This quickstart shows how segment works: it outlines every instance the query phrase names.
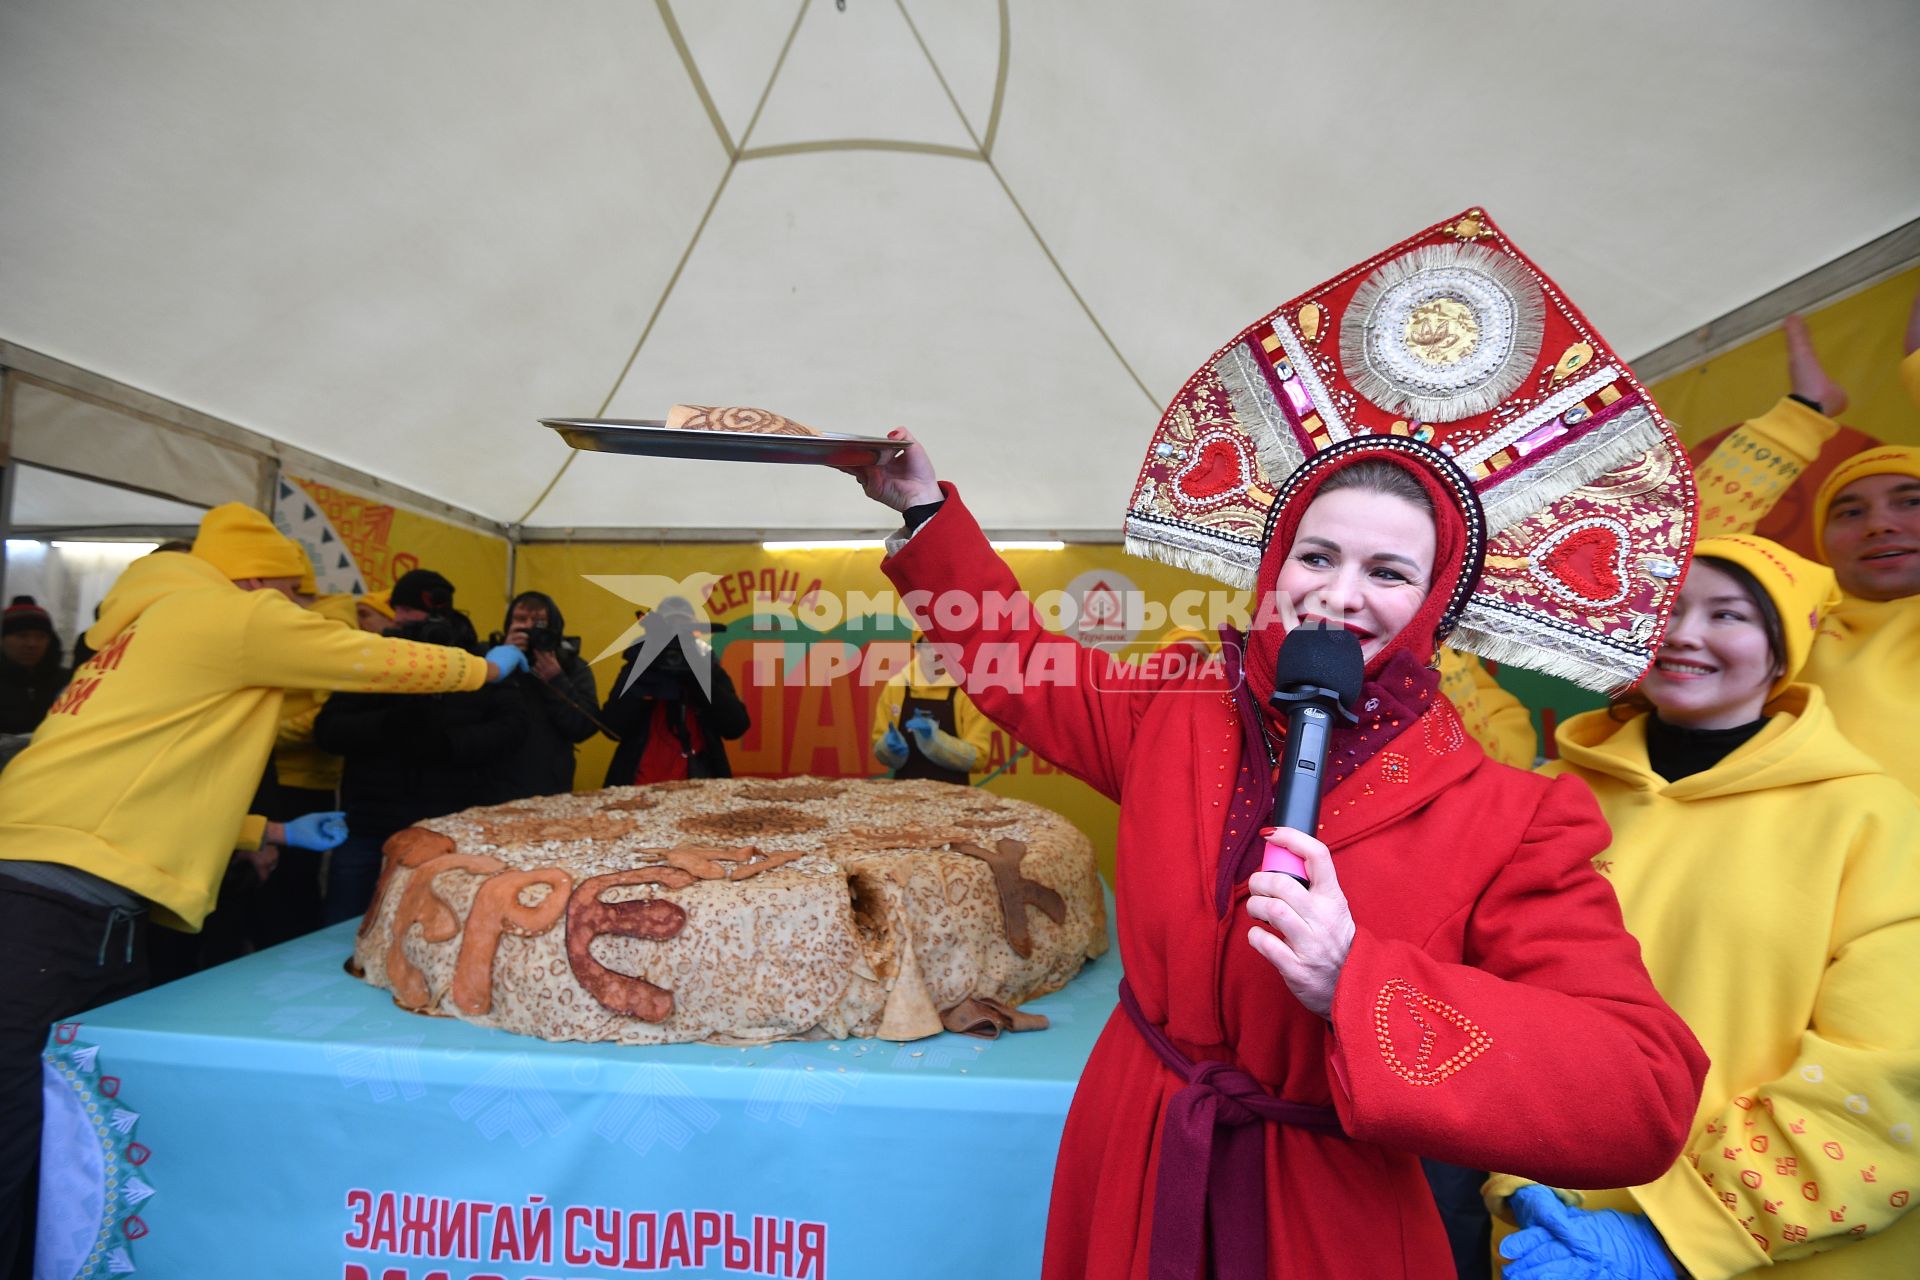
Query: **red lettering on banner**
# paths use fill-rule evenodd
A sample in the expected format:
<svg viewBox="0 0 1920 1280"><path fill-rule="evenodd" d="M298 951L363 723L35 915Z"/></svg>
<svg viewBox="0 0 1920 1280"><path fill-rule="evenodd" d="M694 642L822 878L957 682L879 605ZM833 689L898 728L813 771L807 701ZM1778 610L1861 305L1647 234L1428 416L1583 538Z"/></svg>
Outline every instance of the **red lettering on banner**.
<svg viewBox="0 0 1920 1280"><path fill-rule="evenodd" d="M591 1212L586 1207L575 1205L567 1207L563 1215L562 1242L562 1260L569 1265L584 1265L591 1260L591 1251L576 1243L579 1228L591 1228Z"/></svg>
<svg viewBox="0 0 1920 1280"><path fill-rule="evenodd" d="M795 1280L826 1280L828 1224L756 1214L750 1218L715 1210L627 1211L618 1208L572 1205L557 1210L541 1196L529 1196L523 1205L489 1203L422 1194L352 1188L344 1196L350 1224L340 1239L347 1248L427 1259L438 1264L482 1251L495 1263L552 1264L557 1212L560 1260L570 1267L593 1265L630 1271L677 1269L726 1271ZM420 1280L507 1280L492 1273L457 1273L436 1269L420 1273ZM376 1272L362 1263L344 1263L343 1280L373 1280ZM381 1280L411 1280L411 1268L389 1266L377 1272ZM146 1223L132 1217L124 1227L131 1239L146 1234ZM518 1280L559 1280L529 1275Z"/></svg>
<svg viewBox="0 0 1920 1280"><path fill-rule="evenodd" d="M377 1197L373 1227L368 1248L374 1251L396 1253L397 1245L396 1208L393 1193L384 1191Z"/></svg>
<svg viewBox="0 0 1920 1280"><path fill-rule="evenodd" d="M666 1214L661 1234L660 1267L676 1262L683 1266L692 1266L691 1248L685 1216L681 1210Z"/></svg>
<svg viewBox="0 0 1920 1280"><path fill-rule="evenodd" d="M706 1266L705 1256L708 1249L720 1247L722 1240L722 1220L720 1214L709 1211L696 1211L693 1216L692 1240L693 1250L693 1265L697 1268Z"/></svg>
<svg viewBox="0 0 1920 1280"><path fill-rule="evenodd" d="M620 1213L616 1210L597 1207L593 1211L593 1234L600 1247L596 1248L593 1255L594 1262L599 1265L614 1266L620 1263Z"/></svg>
<svg viewBox="0 0 1920 1280"><path fill-rule="evenodd" d="M627 1269L652 1270L657 1268L656 1250L658 1243L658 1216L651 1212L628 1214L626 1235L627 1255L623 1265ZM639 1240L640 1229L645 1226L645 1242L643 1248Z"/></svg>
<svg viewBox="0 0 1920 1280"><path fill-rule="evenodd" d="M810 1277L814 1280L824 1280L826 1263L827 1229L825 1224L808 1222L799 1225L800 1277Z"/></svg>
<svg viewBox="0 0 1920 1280"><path fill-rule="evenodd" d="M760 1264L757 1269L766 1274L794 1275L797 1226L791 1220L773 1219L768 1221L767 1246ZM787 1228L784 1235L781 1230L783 1226Z"/></svg>
<svg viewBox="0 0 1920 1280"><path fill-rule="evenodd" d="M404 1256L436 1256L439 1251L431 1246L435 1243L431 1230L430 1203L428 1197L403 1194L400 1199L400 1224L399 1241L395 1252Z"/></svg>
<svg viewBox="0 0 1920 1280"><path fill-rule="evenodd" d="M521 1232L524 1255L522 1261L546 1263L552 1262L552 1209L543 1204L544 1197L529 1197L529 1206L521 1209Z"/></svg>
<svg viewBox="0 0 1920 1280"><path fill-rule="evenodd" d="M359 1250L368 1248L373 1199L372 1192L362 1189L350 1189L346 1196L346 1206L352 1215L350 1224L354 1229L343 1236L343 1244L348 1248Z"/></svg>
<svg viewBox="0 0 1920 1280"><path fill-rule="evenodd" d="M723 1252L723 1268L730 1271L744 1271L754 1268L752 1240L735 1235L735 1214L727 1213L724 1218L725 1238Z"/></svg>
<svg viewBox="0 0 1920 1280"><path fill-rule="evenodd" d="M503 1261L524 1261L520 1253L520 1243L516 1229L515 1217L511 1206L502 1206L495 1216L488 1260L496 1262Z"/></svg>

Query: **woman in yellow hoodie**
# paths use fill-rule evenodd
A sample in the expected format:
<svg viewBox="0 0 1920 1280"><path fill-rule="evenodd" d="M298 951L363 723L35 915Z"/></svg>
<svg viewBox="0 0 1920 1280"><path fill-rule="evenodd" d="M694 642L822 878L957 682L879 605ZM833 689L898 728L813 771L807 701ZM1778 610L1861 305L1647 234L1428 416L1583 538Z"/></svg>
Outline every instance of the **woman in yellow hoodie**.
<svg viewBox="0 0 1920 1280"><path fill-rule="evenodd" d="M1757 536L1730 536L1702 541L1655 664L1640 688L1648 707L1624 717L1618 707L1569 719L1557 734L1561 758L1546 771L1577 774L1592 786L1615 836L1594 865L1611 880L1655 983L1707 1048L1713 1063L1685 1155L1661 1178L1647 1185L1608 1191L1553 1191L1499 1175L1487 1182L1488 1204L1526 1228L1502 1243L1508 1280L1557 1276L1717 1280L1786 1264L1783 1274L1828 1277L1910 1277L1920 1270L1920 1220L1904 1212L1920 1187L1920 1034L1910 984L1920 965L1920 803L1838 732L1819 687L1793 682L1837 593L1831 571ZM1632 1117L1596 1117L1596 1140Z"/></svg>

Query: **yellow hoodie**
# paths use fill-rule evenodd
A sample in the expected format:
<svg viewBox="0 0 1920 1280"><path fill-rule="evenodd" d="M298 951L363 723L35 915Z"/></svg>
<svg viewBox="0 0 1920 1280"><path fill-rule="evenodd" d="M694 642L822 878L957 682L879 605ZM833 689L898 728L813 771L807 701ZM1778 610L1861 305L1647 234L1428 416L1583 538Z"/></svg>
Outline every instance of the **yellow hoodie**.
<svg viewBox="0 0 1920 1280"><path fill-rule="evenodd" d="M1537 756L1537 737L1529 709L1501 685L1477 657L1442 646L1438 654L1441 689L1457 711L1468 734L1480 744L1491 760L1522 769L1532 769Z"/></svg>
<svg viewBox="0 0 1920 1280"><path fill-rule="evenodd" d="M1850 741L1874 758L1889 775L1920 796L1920 596L1880 602L1849 596L1823 620L1800 679L1821 687L1834 716ZM1920 1258L1914 1272L1920 1275Z"/></svg>
<svg viewBox="0 0 1920 1280"><path fill-rule="evenodd" d="M0 775L0 858L61 863L96 874L154 902L156 922L194 931L207 914L276 736L284 688L427 693L478 688L487 676L485 661L453 648L414 644L345 628L269 591L243 592L208 562L183 553L157 553L135 561L114 584L87 639L97 653L79 670L28 746Z"/></svg>
<svg viewBox="0 0 1920 1280"><path fill-rule="evenodd" d="M1708 771L1669 784L1648 767L1645 715L1620 724L1603 709L1567 720L1557 736L1560 758L1543 772L1576 774L1591 785L1615 834L1611 847L1593 861L1613 885L1658 990L1699 1037L1713 1063L1686 1151L1664 1177L1643 1187L1584 1193L1584 1207L1644 1212L1695 1280L1717 1280L1774 1265L1783 1277L1912 1277L1920 1250L1920 1217L1904 1213L1920 1186L1920 1020L1912 993L1920 962L1920 804L1839 734L1817 688L1796 683L1768 705L1768 726ZM1511 1193L1521 1181L1498 1175L1488 1186L1490 1200ZM1634 1117L1594 1117L1595 1140Z"/></svg>
<svg viewBox="0 0 1920 1280"><path fill-rule="evenodd" d="M343 770L342 757L319 749L313 742L314 724L330 693L326 690L288 690L282 706L273 758L278 782L283 786L319 791L337 790ZM308 607L317 614L358 630L358 601L352 594L322 595Z"/></svg>

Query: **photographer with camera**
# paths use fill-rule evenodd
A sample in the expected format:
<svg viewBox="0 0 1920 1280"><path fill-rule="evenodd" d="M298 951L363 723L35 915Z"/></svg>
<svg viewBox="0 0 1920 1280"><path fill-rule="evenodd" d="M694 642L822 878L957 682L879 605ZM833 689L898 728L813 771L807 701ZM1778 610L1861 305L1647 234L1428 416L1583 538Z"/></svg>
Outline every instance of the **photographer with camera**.
<svg viewBox="0 0 1920 1280"><path fill-rule="evenodd" d="M714 661L711 647L697 633L724 630L725 625L698 619L688 601L669 596L653 611L640 611L642 639L624 652L625 664L602 711L605 727L620 740L604 783L608 786L639 785L670 780L732 776L723 739L740 739L750 727L750 716L726 672Z"/></svg>
<svg viewBox="0 0 1920 1280"><path fill-rule="evenodd" d="M510 644L524 652L529 668L506 682L506 687L519 699L528 730L513 752L501 761L497 788L499 801L564 793L574 789L575 745L594 735L599 726L596 716L598 697L592 670L579 656L579 638L564 635L565 620L555 600L540 591L525 591L514 597L507 611L504 631L493 636L494 643Z"/></svg>
<svg viewBox="0 0 1920 1280"><path fill-rule="evenodd" d="M408 697L388 694L335 694L322 708L313 728L316 745L344 757L340 799L352 835L332 852L323 915L328 924L362 915L370 902L382 862L382 846L392 834L419 821L493 801L497 763L515 751L528 726L520 699L504 681L470 692ZM478 638L467 616L453 609L454 584L432 570L414 569L396 581L389 600L397 622L386 634L424 644L478 653ZM521 656L518 649L503 645L488 652Z"/></svg>

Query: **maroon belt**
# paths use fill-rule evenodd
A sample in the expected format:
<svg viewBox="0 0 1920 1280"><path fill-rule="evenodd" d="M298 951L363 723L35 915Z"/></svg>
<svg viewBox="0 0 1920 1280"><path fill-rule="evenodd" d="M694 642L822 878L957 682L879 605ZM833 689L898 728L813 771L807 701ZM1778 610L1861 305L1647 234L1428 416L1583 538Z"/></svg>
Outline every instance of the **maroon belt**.
<svg viewBox="0 0 1920 1280"><path fill-rule="evenodd" d="M1169 1100L1163 1120L1150 1247L1150 1280L1193 1280L1199 1275L1204 1245L1211 1239L1211 1274L1222 1280L1264 1280L1266 1273L1266 1212L1263 1121L1343 1134L1336 1111L1273 1097L1248 1073L1221 1061L1193 1062L1145 1015L1123 977L1119 989L1120 1005L1153 1052L1187 1084Z"/></svg>

